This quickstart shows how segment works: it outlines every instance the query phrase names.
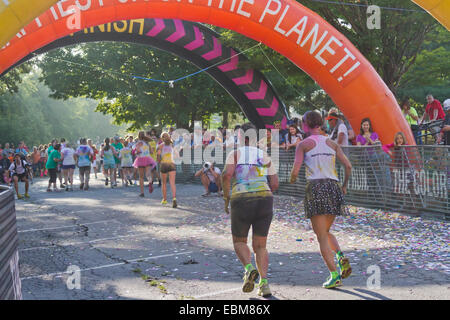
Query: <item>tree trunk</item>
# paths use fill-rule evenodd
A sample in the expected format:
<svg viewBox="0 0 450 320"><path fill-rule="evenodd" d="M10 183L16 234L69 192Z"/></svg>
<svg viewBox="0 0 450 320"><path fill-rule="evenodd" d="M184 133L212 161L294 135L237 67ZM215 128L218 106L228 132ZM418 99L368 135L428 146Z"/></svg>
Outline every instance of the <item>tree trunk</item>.
<svg viewBox="0 0 450 320"><path fill-rule="evenodd" d="M229 124L228 115L229 113L225 111L226 112L223 112L222 124L222 128L228 128Z"/></svg>

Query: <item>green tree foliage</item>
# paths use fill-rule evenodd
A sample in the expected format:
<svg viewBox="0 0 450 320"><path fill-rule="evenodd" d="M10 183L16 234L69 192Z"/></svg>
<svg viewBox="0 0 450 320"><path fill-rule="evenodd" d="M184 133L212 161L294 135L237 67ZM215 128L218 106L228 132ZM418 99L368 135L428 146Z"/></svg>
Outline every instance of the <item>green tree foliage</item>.
<svg viewBox="0 0 450 320"><path fill-rule="evenodd" d="M18 91L18 86L21 81L21 75L30 71L30 68L28 64L25 64L12 70L0 79L0 95L1 95L7 92L12 93L14 93Z"/></svg>
<svg viewBox="0 0 450 320"><path fill-rule="evenodd" d="M186 128L193 125L193 120L208 120L213 113L234 112L239 112L239 107L225 90L210 77L204 73L176 82L172 89L167 83L150 81L133 78L132 75L153 79L169 81L197 72L198 68L185 61L166 52L152 50L146 46L124 43L103 42L78 45L48 53L40 64L43 74L41 79L54 91L53 97L63 99L75 96L84 96L101 101L96 110L113 115L116 124L128 123L130 130L152 125L173 125Z"/></svg>
<svg viewBox="0 0 450 320"><path fill-rule="evenodd" d="M407 74L403 77L401 86L398 91L398 97L401 99L410 98L417 103L417 106L422 110L425 103L425 96L430 93L441 102L450 97L450 33L440 26L430 35L429 39L424 44L424 49L418 55L415 63Z"/></svg>
<svg viewBox="0 0 450 320"><path fill-rule="evenodd" d="M18 93L3 93L0 97L0 128L1 136L0 143L12 142L17 146L18 142L24 140L30 146L47 143L54 138L64 138L69 141L76 142L80 137L101 138L114 135L121 128L111 125L112 117L107 117L95 111L97 103L93 100L83 98L71 99L64 101L49 98L50 90L38 81L38 75L33 72L23 77Z"/></svg>

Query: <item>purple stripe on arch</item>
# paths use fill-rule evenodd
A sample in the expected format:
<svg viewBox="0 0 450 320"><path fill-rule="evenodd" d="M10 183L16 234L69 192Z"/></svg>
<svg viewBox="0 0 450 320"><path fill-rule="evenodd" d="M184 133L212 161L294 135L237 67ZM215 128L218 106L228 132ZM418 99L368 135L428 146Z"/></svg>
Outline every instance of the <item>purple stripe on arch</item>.
<svg viewBox="0 0 450 320"><path fill-rule="evenodd" d="M231 58L230 62L229 62L218 67L221 71L226 72L233 70L235 70L237 67L239 62L239 58L236 54L236 53L232 48L231 50L231 54L232 58Z"/></svg>
<svg viewBox="0 0 450 320"><path fill-rule="evenodd" d="M260 89L256 92L247 92L246 95L250 100L260 100L264 99L265 96L268 88L267 83L263 80L261 80L260 87Z"/></svg>
<svg viewBox="0 0 450 320"><path fill-rule="evenodd" d="M254 73L253 69L251 69L247 71L247 73L243 76L238 78L234 78L233 81L234 81L236 85L242 85L251 83L253 80L253 73Z"/></svg>
<svg viewBox="0 0 450 320"><path fill-rule="evenodd" d="M174 42L180 39L186 35L185 29L181 20L177 19L173 19L174 22L176 30L173 34L166 39L168 41L173 43Z"/></svg>
<svg viewBox="0 0 450 320"><path fill-rule="evenodd" d="M204 45L204 42L203 35L199 28L195 26L194 27L195 40L185 46L184 48L191 51L196 49Z"/></svg>
<svg viewBox="0 0 450 320"><path fill-rule="evenodd" d="M272 117L276 114L278 110L279 104L278 100L274 97L270 108L259 108L257 109L258 113L262 116L268 116Z"/></svg>
<svg viewBox="0 0 450 320"><path fill-rule="evenodd" d="M201 56L205 59L209 61L222 55L222 46L221 44L216 37L213 37L213 40L214 46L213 50Z"/></svg>
<svg viewBox="0 0 450 320"><path fill-rule="evenodd" d="M162 19L154 19L155 21L155 25L147 34L147 36L153 37L160 33L165 27L164 20Z"/></svg>

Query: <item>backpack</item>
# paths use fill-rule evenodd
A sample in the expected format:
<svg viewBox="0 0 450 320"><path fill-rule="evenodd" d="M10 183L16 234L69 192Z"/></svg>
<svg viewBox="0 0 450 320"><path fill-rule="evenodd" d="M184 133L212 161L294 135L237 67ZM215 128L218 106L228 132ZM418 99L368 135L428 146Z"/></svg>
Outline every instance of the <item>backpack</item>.
<svg viewBox="0 0 450 320"><path fill-rule="evenodd" d="M25 170L25 173L28 169L29 165L25 160L21 159L22 166ZM16 167L16 163L15 161L13 162L14 166L13 172L16 173L17 165Z"/></svg>

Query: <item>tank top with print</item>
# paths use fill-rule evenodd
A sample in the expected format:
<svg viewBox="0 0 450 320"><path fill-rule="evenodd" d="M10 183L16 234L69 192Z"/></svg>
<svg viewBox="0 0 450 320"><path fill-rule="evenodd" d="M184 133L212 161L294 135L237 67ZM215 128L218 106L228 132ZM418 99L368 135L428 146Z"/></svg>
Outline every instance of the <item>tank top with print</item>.
<svg viewBox="0 0 450 320"><path fill-rule="evenodd" d="M113 154L112 147L110 147L108 151L104 150L104 164L111 165L115 165L114 152Z"/></svg>
<svg viewBox="0 0 450 320"><path fill-rule="evenodd" d="M263 151L255 147L244 146L237 149L239 157L236 164L234 179L232 189L232 197L244 195L248 193L259 192L267 192L267 195L271 195L271 191L269 186L267 177L268 173L266 166L264 166L264 155Z"/></svg>
<svg viewBox="0 0 450 320"><path fill-rule="evenodd" d="M336 160L336 152L332 148L328 146L326 142L328 137L320 135L315 135L308 138L313 140L315 142L316 146L305 154L304 160L306 168L306 172L305 174L307 180L328 179L339 181L337 175L335 162Z"/></svg>
<svg viewBox="0 0 450 320"><path fill-rule="evenodd" d="M173 156L173 149L172 145L167 145L164 143L163 142L161 149L162 149L161 154L161 163L174 163Z"/></svg>

